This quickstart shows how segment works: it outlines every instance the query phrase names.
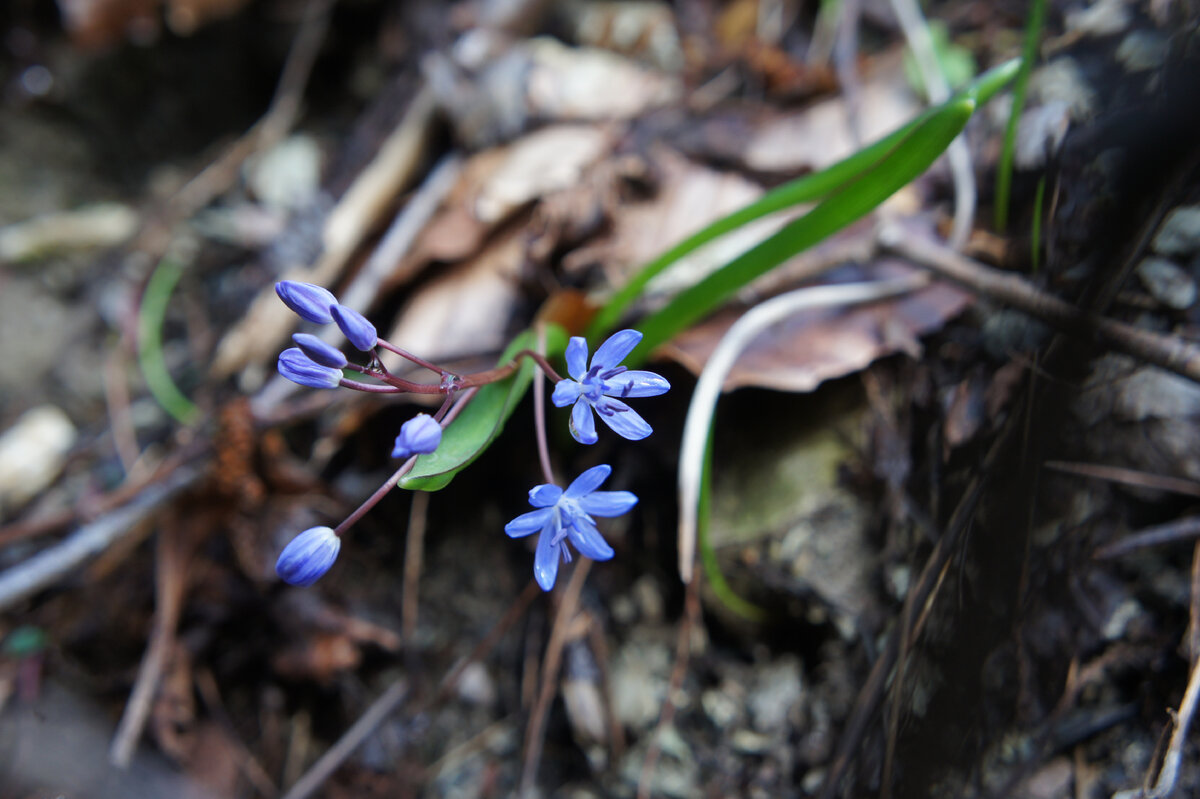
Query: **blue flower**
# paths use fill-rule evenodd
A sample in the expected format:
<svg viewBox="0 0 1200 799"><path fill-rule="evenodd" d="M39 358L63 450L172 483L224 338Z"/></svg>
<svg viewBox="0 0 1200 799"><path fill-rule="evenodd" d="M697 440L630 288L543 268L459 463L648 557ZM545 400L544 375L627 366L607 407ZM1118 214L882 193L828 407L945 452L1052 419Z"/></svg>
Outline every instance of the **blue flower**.
<svg viewBox="0 0 1200 799"><path fill-rule="evenodd" d="M293 347L282 352L279 357L277 367L280 374L293 382L306 386L316 388L339 388L343 373L338 369L321 365L312 360L298 347Z"/></svg>
<svg viewBox="0 0 1200 799"><path fill-rule="evenodd" d="M357 349L364 352L370 352L377 344L377 331L373 324L356 311L340 304L334 304L329 308L332 318L351 344Z"/></svg>
<svg viewBox="0 0 1200 799"><path fill-rule="evenodd" d="M392 457L406 459L415 454L428 454L434 452L440 443L443 431L441 425L428 414L418 414L403 424L400 432L395 440Z"/></svg>
<svg viewBox="0 0 1200 799"><path fill-rule="evenodd" d="M347 357L340 350L317 337L306 333L297 333L292 336L293 340L300 350L310 359L319 365L340 370L348 365Z"/></svg>
<svg viewBox="0 0 1200 799"><path fill-rule="evenodd" d="M288 308L310 322L326 325L333 320L329 309L337 303L336 297L326 289L313 284L295 281L282 281L275 284L276 293Z"/></svg>
<svg viewBox="0 0 1200 799"><path fill-rule="evenodd" d="M330 527L318 526L307 530L298 535L284 548L276 563L276 574L287 583L298 586L310 586L326 573L336 560L340 549L341 541Z"/></svg>
<svg viewBox="0 0 1200 799"><path fill-rule="evenodd" d="M628 440L641 440L652 433L650 425L624 402L624 398L658 396L669 390L669 383L660 375L647 371L631 371L619 365L642 339L641 332L627 329L617 332L599 347L592 358L591 367L587 367L587 344L583 337L571 337L565 352L568 371L572 379L565 379L558 382L552 395L552 403L559 408L574 403L570 421L570 433L579 443L592 444L597 441L592 408L612 430Z"/></svg>
<svg viewBox="0 0 1200 799"><path fill-rule="evenodd" d="M543 590L550 591L556 580L560 559L570 562L570 552L566 544L568 539L583 556L599 561L612 559L614 552L597 530L593 516L614 517L627 513L639 500L630 491L595 491L611 474L611 466L601 464L586 470L573 481L565 491L553 484L538 485L529 492L529 503L539 509L518 516L505 526L505 532L512 538L522 537L540 531L534 562L534 576Z"/></svg>

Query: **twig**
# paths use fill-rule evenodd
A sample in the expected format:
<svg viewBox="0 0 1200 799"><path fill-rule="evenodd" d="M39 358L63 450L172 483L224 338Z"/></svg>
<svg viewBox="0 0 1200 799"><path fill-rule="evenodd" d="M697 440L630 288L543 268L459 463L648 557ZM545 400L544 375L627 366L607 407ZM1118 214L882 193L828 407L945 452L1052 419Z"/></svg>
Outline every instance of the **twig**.
<svg viewBox="0 0 1200 799"><path fill-rule="evenodd" d="M532 796L537 769L540 762L544 741L545 726L551 703L558 684L558 675L567 630L576 612L581 591L592 564L591 559L581 556L562 595L547 646L543 664L540 690L526 730L524 760L518 796L523 797Z"/></svg>
<svg viewBox="0 0 1200 799"><path fill-rule="evenodd" d="M651 778L655 769L661 748L661 733L672 724L676 706L673 698L681 688L690 654L690 642L694 628L700 623L699 580L692 580L685 589L685 599L684 616L680 623L676 645L675 660L669 680L667 693L659 719L650 741L639 778L637 795L638 799L649 799L651 791Z"/></svg>
<svg viewBox="0 0 1200 799"><path fill-rule="evenodd" d="M921 274L898 279L799 289L761 303L739 318L724 336L707 361L693 393L685 423L679 460L678 489L680 515L678 531L679 572L682 582L691 582L696 557L697 517L705 451L716 403L728 374L742 351L766 328L804 309L853 305L876 301L914 290L929 282Z"/></svg>
<svg viewBox="0 0 1200 799"><path fill-rule="evenodd" d="M1193 538L1200 537L1200 516L1190 516L1172 522L1143 529L1120 540L1097 549L1093 555L1094 559L1109 559L1116 558L1137 550Z"/></svg>
<svg viewBox="0 0 1200 799"><path fill-rule="evenodd" d="M388 688L339 739L332 747L313 764L310 768L284 795L283 799L304 799L316 791L324 782L365 740L393 711L407 695L407 683L401 679L392 683Z"/></svg>
<svg viewBox="0 0 1200 799"><path fill-rule="evenodd" d="M545 417L545 401L544 390L545 374L540 370L535 373L533 391L535 426L535 431L540 465L545 479L548 484L556 484L551 466L547 441ZM537 343L539 354L544 353L546 346L546 334L544 325L539 324L537 331Z"/></svg>
<svg viewBox="0 0 1200 799"><path fill-rule="evenodd" d="M418 614L419 586L423 556L423 545L427 523L429 494L423 491L413 492L407 535L402 594L402 637L405 648L413 653Z"/></svg>
<svg viewBox="0 0 1200 799"><path fill-rule="evenodd" d="M1116 792L1112 799L1165 799L1173 794L1177 785L1184 747L1191 722L1200 699L1200 661L1193 664L1186 690L1178 710L1174 715L1174 728L1154 787L1148 791L1138 789Z"/></svg>
<svg viewBox="0 0 1200 799"><path fill-rule="evenodd" d="M1195 497L1200 497L1200 484L1196 481L1149 473L1125 468L1094 464L1059 461L1049 461L1044 464L1046 468L1065 473Z"/></svg>
<svg viewBox="0 0 1200 799"><path fill-rule="evenodd" d="M151 635L132 690L110 748L109 761L118 768L125 770L129 765L150 713L175 636L187 586L187 569L189 553L183 539L184 533L179 519L175 519L160 532L156 552L156 609Z"/></svg>
<svg viewBox="0 0 1200 799"><path fill-rule="evenodd" d="M892 224L880 231L880 244L901 256L977 293L1025 312L1064 332L1080 335L1093 335L1116 349L1200 383L1200 348L1176 336L1167 336L1144 330L1084 311L1040 290L1020 277L987 267L942 245L918 240Z"/></svg>
<svg viewBox="0 0 1200 799"><path fill-rule="evenodd" d="M7 609L17 602L50 585L81 564L104 551L110 546L134 530L136 526L169 500L197 482L203 473L200 468L185 467L179 469L162 481L151 483L129 504L114 511L81 528L58 545L43 551L0 574L0 611Z"/></svg>
<svg viewBox="0 0 1200 799"><path fill-rule="evenodd" d="M531 579L523 591L511 605L505 615L476 646L467 657L456 665L443 679L435 696L429 704L430 707L443 701L448 697L467 667L472 663L478 660L499 641L512 625L526 612L533 601L541 592L536 582Z"/></svg>

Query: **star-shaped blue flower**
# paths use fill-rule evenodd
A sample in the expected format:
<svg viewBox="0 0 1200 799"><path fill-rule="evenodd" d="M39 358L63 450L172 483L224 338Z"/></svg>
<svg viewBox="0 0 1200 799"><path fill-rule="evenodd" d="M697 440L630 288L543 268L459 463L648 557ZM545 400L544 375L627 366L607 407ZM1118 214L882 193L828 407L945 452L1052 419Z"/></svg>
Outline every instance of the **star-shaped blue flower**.
<svg viewBox="0 0 1200 799"><path fill-rule="evenodd" d="M611 467L602 463L583 472L564 490L553 484L540 484L529 491L529 503L539 509L518 516L505 526L505 532L512 538L522 537L540 531L534 562L534 576L544 591L551 590L556 581L560 560L571 561L567 540L584 556L599 561L611 559L615 553L598 531L593 516L614 517L627 513L639 499L630 491L595 491L611 474Z"/></svg>
<svg viewBox="0 0 1200 799"><path fill-rule="evenodd" d="M654 372L627 369L620 364L642 339L642 333L628 329L616 333L601 345L592 357L590 369L587 365L588 348L584 337L571 337L565 355L570 378L558 382L552 395L552 403L559 408L574 403L570 421L571 434L579 443L592 444L597 441L593 409L610 428L626 439L639 441L652 433L652 427L623 401L627 398L658 396L669 390L669 382Z"/></svg>

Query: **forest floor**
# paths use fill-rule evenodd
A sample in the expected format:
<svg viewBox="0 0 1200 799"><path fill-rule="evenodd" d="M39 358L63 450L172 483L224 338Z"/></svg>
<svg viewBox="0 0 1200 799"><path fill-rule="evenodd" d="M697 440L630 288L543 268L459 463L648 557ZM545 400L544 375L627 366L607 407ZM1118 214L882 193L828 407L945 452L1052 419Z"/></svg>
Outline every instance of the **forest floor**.
<svg viewBox="0 0 1200 799"><path fill-rule="evenodd" d="M272 289L285 277L328 286L402 348L465 373L490 368L513 336L543 318L580 334L596 305L671 244L791 179L826 167L914 117L925 104L893 2L681 1L93 0L11 0L0 16L0 797L803 797L1027 797L1200 796L1200 768L1186 730L1200 695L1200 389L1192 346L1200 336L1200 41L1194 4L1169 0L1050 3L1018 135L1007 228L996 227L993 197L1011 92L979 109L962 138L968 184L945 157L869 216L747 286L732 303L659 348L648 364L673 386L662 398L634 400L655 433L639 443L609 433L585 450L570 440L564 411L548 407L550 459L561 476L610 463L609 489L636 492L637 508L600 526L617 555L604 563L575 557L546 594L532 581L532 548L502 533L541 476L528 396L481 457L439 492L391 491L352 528L331 571L307 589L281 583L274 561L296 532L341 521L393 473L388 449L402 422L437 402L300 388L276 375L276 358L299 326ZM956 268L964 277L866 306L813 308L768 329L735 365L716 418L710 536L725 590L706 568L681 581L676 486L681 437L695 378L736 318L762 300L794 288ZM955 84L1021 53L1025 4L946 0L928 6L935 53ZM649 285L629 324L779 227L769 219L697 253Z"/></svg>

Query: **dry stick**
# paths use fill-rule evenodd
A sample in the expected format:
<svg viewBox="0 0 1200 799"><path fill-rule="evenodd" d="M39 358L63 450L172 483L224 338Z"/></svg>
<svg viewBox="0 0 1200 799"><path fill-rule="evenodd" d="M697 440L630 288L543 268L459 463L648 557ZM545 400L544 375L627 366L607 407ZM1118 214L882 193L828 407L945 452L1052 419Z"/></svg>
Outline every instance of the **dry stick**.
<svg viewBox="0 0 1200 799"><path fill-rule="evenodd" d="M220 724L229 740L239 755L238 768L259 794L270 799L277 796L279 791L273 780L249 749L236 730L236 726L230 717L221 697L219 687L214 675L210 669L201 667L195 671L195 685L207 711Z"/></svg>
<svg viewBox="0 0 1200 799"><path fill-rule="evenodd" d="M1189 516L1169 523L1148 527L1098 549L1092 556L1096 559L1112 559L1140 549L1158 546L1200 536L1200 516Z"/></svg>
<svg viewBox="0 0 1200 799"><path fill-rule="evenodd" d="M698 580L691 580L685 590L685 614L680 623L677 639L675 659L660 717L650 741L639 778L637 799L649 799L651 790L651 780L661 749L661 733L672 724L676 708L674 697L681 688L689 657L692 631L699 623L700 612Z"/></svg>
<svg viewBox="0 0 1200 799"><path fill-rule="evenodd" d="M1200 662L1193 664L1186 690L1178 711L1174 714L1174 728L1154 787L1148 791L1137 789L1130 791L1121 791L1114 794L1114 799L1165 799L1173 794L1177 785L1183 750L1192 719L1200 699Z"/></svg>
<svg viewBox="0 0 1200 799"><path fill-rule="evenodd" d="M540 690L527 727L524 747L525 755L520 786L516 795L523 797L531 797L544 743L545 723L555 691L568 627L576 612L581 591L592 564L591 559L581 556L562 595L546 649L543 665Z"/></svg>
<svg viewBox="0 0 1200 799"><path fill-rule="evenodd" d="M1193 666L1200 660L1200 542L1196 543L1194 549L1191 580L1190 610L1190 622L1187 634L1187 649L1189 660Z"/></svg>
<svg viewBox="0 0 1200 799"><path fill-rule="evenodd" d="M130 412L130 393L122 370L125 365L122 348L114 347L108 353L105 359L104 377L105 401L114 448L127 476L133 475L141 454Z"/></svg>
<svg viewBox="0 0 1200 799"><path fill-rule="evenodd" d="M429 494L423 491L415 491L412 500L407 535L402 594L402 636L406 650L413 652L418 614L419 582L422 569L423 545L427 523L427 517Z"/></svg>
<svg viewBox="0 0 1200 799"><path fill-rule="evenodd" d="M69 572L133 531L137 525L176 495L196 483L203 474L202 469L185 467L177 470L164 480L150 484L131 502L82 527L59 544L25 560L0 574L0 611L52 584Z"/></svg>
<svg viewBox="0 0 1200 799"><path fill-rule="evenodd" d="M1200 497L1200 483L1186 479L1154 474L1120 467L1062 461L1047 461L1044 466L1055 471L1130 485L1196 497Z"/></svg>
<svg viewBox="0 0 1200 799"><path fill-rule="evenodd" d="M110 763L120 769L128 768L149 715L174 640L186 590L189 547L185 547L179 518L174 520L159 535L156 552L156 610L150 639L142 660L136 680L112 743L109 754Z"/></svg>
<svg viewBox="0 0 1200 799"><path fill-rule="evenodd" d="M1116 349L1200 383L1200 348L1176 336L1166 336L1137 328L1084 311L1042 291L1020 277L993 269L940 245L916 239L895 226L887 226L879 233L880 243L897 254L977 293L1013 307L1040 319L1064 332L1080 335L1093 335Z"/></svg>
<svg viewBox="0 0 1200 799"><path fill-rule="evenodd" d="M923 609L909 634L913 640L919 636L928 615L924 610L942 583L943 571L972 519L988 475L1013 433L1015 427L1011 422L993 444L980 468L979 474L972 480L949 521L946 532L938 540L925 566L906 599L906 615L909 607ZM892 630L884 649L879 655L857 697L854 708L847 720L835 757L830 766L820 793L821 799L832 799L881 700L900 649L900 637L905 631L898 628Z"/></svg>
<svg viewBox="0 0 1200 799"><path fill-rule="evenodd" d="M339 739L284 795L283 799L304 799L318 789L324 782L391 713L407 695L407 686L404 680L396 680L388 688Z"/></svg>

